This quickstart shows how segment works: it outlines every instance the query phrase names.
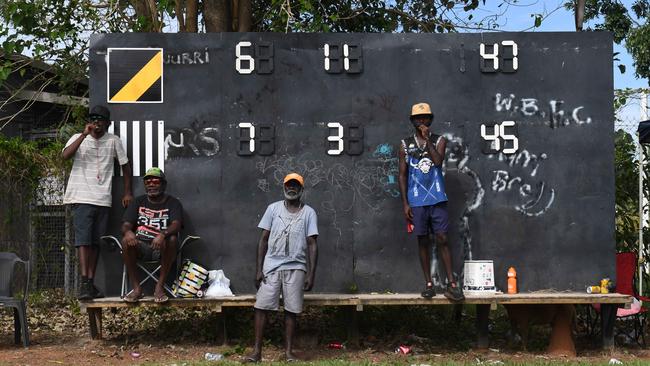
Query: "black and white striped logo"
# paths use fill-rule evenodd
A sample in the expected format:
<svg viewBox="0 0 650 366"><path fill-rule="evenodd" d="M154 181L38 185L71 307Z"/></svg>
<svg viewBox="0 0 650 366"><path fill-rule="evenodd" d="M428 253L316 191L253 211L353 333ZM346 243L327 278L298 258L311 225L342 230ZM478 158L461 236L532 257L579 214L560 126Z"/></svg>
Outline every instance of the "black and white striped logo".
<svg viewBox="0 0 650 366"><path fill-rule="evenodd" d="M114 134L119 137L126 151L133 170L133 176L142 176L150 168L156 166L164 170L165 154L165 132L163 120L127 121L113 121L109 127L108 132ZM120 170L119 174L122 175Z"/></svg>

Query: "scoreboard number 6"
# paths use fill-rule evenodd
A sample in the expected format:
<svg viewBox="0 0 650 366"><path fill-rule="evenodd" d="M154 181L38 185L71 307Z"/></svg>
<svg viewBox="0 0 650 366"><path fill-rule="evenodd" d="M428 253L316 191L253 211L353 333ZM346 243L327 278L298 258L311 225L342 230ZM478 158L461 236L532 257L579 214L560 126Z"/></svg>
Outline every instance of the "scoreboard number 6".
<svg viewBox="0 0 650 366"><path fill-rule="evenodd" d="M274 53L273 44L269 42L259 42L255 45L248 41L240 41L235 48L235 68L239 74L252 74L254 70L258 74L270 74L273 72L274 64L273 59Z"/></svg>

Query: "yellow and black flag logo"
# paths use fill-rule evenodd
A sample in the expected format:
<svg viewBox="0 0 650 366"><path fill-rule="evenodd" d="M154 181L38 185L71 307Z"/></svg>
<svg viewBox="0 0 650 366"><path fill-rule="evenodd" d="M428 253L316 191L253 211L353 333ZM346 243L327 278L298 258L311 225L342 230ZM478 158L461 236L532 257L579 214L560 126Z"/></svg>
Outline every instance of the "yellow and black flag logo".
<svg viewBox="0 0 650 366"><path fill-rule="evenodd" d="M163 48L108 48L107 67L107 98L109 103L163 103Z"/></svg>

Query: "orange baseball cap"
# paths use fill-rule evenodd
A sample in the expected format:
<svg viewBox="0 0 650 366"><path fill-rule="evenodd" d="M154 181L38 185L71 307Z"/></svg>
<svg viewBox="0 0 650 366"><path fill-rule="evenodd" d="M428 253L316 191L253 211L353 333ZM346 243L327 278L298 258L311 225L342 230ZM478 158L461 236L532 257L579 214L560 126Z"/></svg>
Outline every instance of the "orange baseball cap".
<svg viewBox="0 0 650 366"><path fill-rule="evenodd" d="M296 173L289 173L284 177L283 184L285 184L291 180L295 180L299 182L301 186L304 186L304 180L302 176Z"/></svg>
<svg viewBox="0 0 650 366"><path fill-rule="evenodd" d="M430 107L428 103L417 103L412 106L412 108L411 117L415 116L424 115L433 115Z"/></svg>

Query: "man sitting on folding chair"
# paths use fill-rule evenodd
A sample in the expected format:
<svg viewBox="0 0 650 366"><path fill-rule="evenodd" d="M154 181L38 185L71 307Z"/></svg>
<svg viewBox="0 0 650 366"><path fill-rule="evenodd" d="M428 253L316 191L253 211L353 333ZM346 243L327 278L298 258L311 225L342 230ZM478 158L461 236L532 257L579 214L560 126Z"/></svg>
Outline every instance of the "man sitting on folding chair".
<svg viewBox="0 0 650 366"><path fill-rule="evenodd" d="M132 286L132 290L123 299L127 302L136 302L143 297L143 291L137 275L137 261L161 261L159 275L154 292L154 301L160 303L168 301L168 297L165 292L165 281L176 256L178 243L178 234L182 226L182 206L179 200L165 193L167 182L164 172L160 168L152 167L146 173L143 178L146 194L135 198L128 207L123 217L122 234L123 257Z"/></svg>

